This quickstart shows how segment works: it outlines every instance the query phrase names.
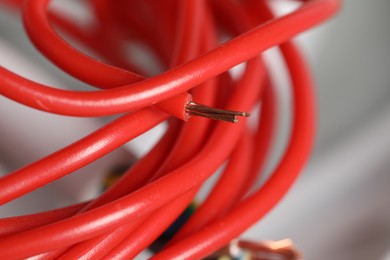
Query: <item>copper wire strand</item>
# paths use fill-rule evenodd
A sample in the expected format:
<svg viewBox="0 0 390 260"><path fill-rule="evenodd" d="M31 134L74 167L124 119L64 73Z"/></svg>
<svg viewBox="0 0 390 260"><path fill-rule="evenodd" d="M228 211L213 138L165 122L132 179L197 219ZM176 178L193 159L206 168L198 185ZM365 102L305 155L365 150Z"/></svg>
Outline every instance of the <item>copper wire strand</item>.
<svg viewBox="0 0 390 260"><path fill-rule="evenodd" d="M212 119L225 121L233 123L237 123L239 121L237 117L239 116L244 117L249 117L250 113L249 112L245 112L229 110L220 109L211 107L193 102L191 100L186 106L186 111L189 115L196 116L200 116Z"/></svg>
<svg viewBox="0 0 390 260"><path fill-rule="evenodd" d="M297 248L296 249L290 239L284 239L277 241L265 241L257 242L242 240L238 241L237 244L238 247L243 250L249 251L253 258L254 259L262 259L260 255L268 254L277 255L282 257L286 260L303 260L302 255Z"/></svg>
<svg viewBox="0 0 390 260"><path fill-rule="evenodd" d="M274 259L287 260L303 260L302 254L300 252L293 244L293 242L289 239L284 239L276 241L257 241L239 240L235 240L231 241L228 245L222 248L213 254L204 259L211 260L231 260L235 259L258 260L270 260Z"/></svg>

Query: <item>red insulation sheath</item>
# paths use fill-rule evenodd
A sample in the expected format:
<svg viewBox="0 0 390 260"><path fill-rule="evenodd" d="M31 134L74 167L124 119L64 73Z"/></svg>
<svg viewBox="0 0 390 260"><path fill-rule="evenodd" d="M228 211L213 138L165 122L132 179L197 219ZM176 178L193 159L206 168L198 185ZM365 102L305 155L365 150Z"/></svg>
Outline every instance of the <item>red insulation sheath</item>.
<svg viewBox="0 0 390 260"><path fill-rule="evenodd" d="M105 233L108 229L119 226L124 221L144 216L188 190L198 185L208 178L229 155L245 124L245 120L235 125L223 122L217 123L216 128L210 136L209 140L202 150L192 159L183 166L167 175L140 189L133 193L98 208L50 225L42 227L13 236L8 237L0 240L0 248L4 251L2 255L12 257L16 251L20 257L24 257L33 253L38 254L44 252L53 250ZM230 104L226 108L242 107L247 110L251 110L258 94L254 95L258 89L256 84L247 84L247 90L241 91L232 97ZM198 172L199 174L190 179L187 175L194 171ZM32 238L39 234L42 240L35 240ZM13 250L9 250L9 244L14 245ZM29 243L22 242L29 241Z"/></svg>
<svg viewBox="0 0 390 260"><path fill-rule="evenodd" d="M152 177L155 179L167 172L167 167L176 168L188 160L199 148L199 144L202 144L206 133L209 120L196 118L187 123L183 128L174 147L165 162L160 168L158 172ZM126 230L131 231L137 226L137 230L141 229L146 224L140 224L129 223L114 231L110 234L111 238L110 243L107 243L106 235L101 236L100 241L94 238L96 245L88 241L85 243L81 243L66 252L62 257L67 258L80 258L85 252L89 252L90 257L103 255L102 250L106 251L110 248L115 246L124 237ZM198 17L194 11L194 6L198 6L198 10L202 2L197 0L182 2L180 5L182 10L179 12L178 31L178 39L186 39L191 42L198 33L194 32L188 28L192 28L196 31L200 32L198 27L190 24L195 18L198 22L201 17ZM182 63L196 55L200 51L194 47L190 48L182 43L186 42L182 40L176 42L177 55L173 56L173 67L178 63ZM175 208L171 202L169 210L163 209L164 213L158 211L152 214L151 219L153 219L153 215L166 215L171 217L164 219L168 226L185 208L191 201L193 196L189 196L185 201L181 200ZM208 99L213 98L213 87L199 89L198 87L195 92L203 92L203 95L196 95L198 101L211 103ZM153 228L147 233L150 240L153 238L152 232L159 234L155 228ZM159 228L166 226L159 221ZM100 245L104 243L104 248ZM162 228L161 232L165 231ZM195 44L188 44L190 46ZM199 21L197 24L201 24ZM187 14L194 13L191 15Z"/></svg>
<svg viewBox="0 0 390 260"><path fill-rule="evenodd" d="M212 223L203 229L189 237L182 240L156 255L153 259L198 259L207 255L219 249L241 233L272 209L285 194L294 182L306 161L312 147L314 132L314 112L315 110L311 80L305 64L302 60L298 52L292 43L286 43L281 45L282 51L285 56L291 75L294 87L293 89L294 101L294 118L292 136L286 152L281 162L278 167L263 187L252 196L240 204L231 211L223 218Z"/></svg>
<svg viewBox="0 0 390 260"><path fill-rule="evenodd" d="M5 218L0 219L0 237L2 237L24 231L57 221L64 219L73 215L86 205L89 202L85 202L61 208L43 212L27 215Z"/></svg>
<svg viewBox="0 0 390 260"><path fill-rule="evenodd" d="M145 109L134 113L125 115L86 137L71 145L34 163L12 173L0 178L0 205L4 204L74 171L92 162L117 148L146 131L150 129L167 118L167 115L154 109Z"/></svg>
<svg viewBox="0 0 390 260"><path fill-rule="evenodd" d="M252 30L193 60L155 77L144 80L138 83L103 91L95 91L89 92L60 90L32 82L0 67L0 92L7 97L29 106L54 113L77 116L99 116L119 113L142 108L179 94L251 58L270 47L281 43L297 34L306 30L322 22L334 14L338 9L339 1L314 0L309 2L295 12L261 25ZM41 1L29 1L32 10L39 9ZM31 27L30 30L48 29L43 27ZM44 31L37 34L45 34ZM51 45L46 47L50 49Z"/></svg>
<svg viewBox="0 0 390 260"><path fill-rule="evenodd" d="M144 0L125 1L87 0L94 18L92 23L82 28L61 12L49 9L50 0L0 0L0 4L9 5L22 11L25 28L30 38L39 51L55 65L72 76L100 90L84 91L63 90L37 83L0 67L0 94L24 105L55 114L92 117L127 113L89 135L62 149L16 171L0 178L0 204L4 204L85 166L168 119L170 115L189 122L184 123L174 118L169 119L167 131L157 144L132 167L128 169L121 179L101 195L90 201L55 210L0 220L0 251L3 259L21 259L34 256L38 259L58 259L132 258L145 249L176 219L191 202L202 185L226 161L225 170L205 201L165 248L154 259L198 259L211 254L231 241L270 211L285 195L295 181L308 158L313 141L315 124L315 107L310 72L300 53L290 39L296 35L322 23L336 13L340 6L340 0L319 0L303 1L301 7L285 16L274 18L266 1ZM274 87L259 54L273 46L279 46L291 78L293 99L293 117L292 130L287 148L277 167L261 187L254 185L259 177L272 144L275 128L275 102ZM198 117L189 118L186 108L192 100L199 103L231 110L250 111L258 102L262 105L256 129L250 128L245 118L236 124L212 121ZM132 56L126 56L126 45L131 41L141 43L152 52L165 71L147 79L145 70L136 64ZM66 42L54 29L56 27L108 62L104 63L88 56ZM233 76L228 70L245 61L242 76ZM221 44L221 29L234 38Z"/></svg>

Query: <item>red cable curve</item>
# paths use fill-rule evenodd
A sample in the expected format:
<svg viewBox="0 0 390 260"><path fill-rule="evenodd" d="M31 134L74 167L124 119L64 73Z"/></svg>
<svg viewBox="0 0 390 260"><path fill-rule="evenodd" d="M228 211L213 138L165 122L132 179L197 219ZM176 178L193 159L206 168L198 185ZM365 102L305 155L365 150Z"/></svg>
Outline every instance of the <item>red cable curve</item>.
<svg viewBox="0 0 390 260"><path fill-rule="evenodd" d="M93 19L92 23L83 28L59 10L52 10L49 0L0 0L0 4L21 12L25 29L36 48L56 66L73 77L98 89L83 91L59 89L31 81L0 66L0 94L21 104L50 113L71 116L93 117L126 113L87 136L33 163L0 178L0 204L7 203L89 164L116 149L160 123L168 122L167 131L149 152L138 160L115 184L92 200L62 208L26 215L0 219L0 252L4 259L20 259L34 256L38 259L58 259L132 258L147 248L169 227L194 199L201 186L225 163L224 172L192 216L153 259L198 259L209 255L225 245L259 220L276 205L294 183L309 156L314 136L315 124L315 104L310 72L301 54L290 40L296 35L324 22L340 9L340 0L319 0L303 1L298 9L282 17L274 17L266 1L246 0L234 1L206 0L137 0L131 1L87 0ZM256 184L273 143L277 106L273 82L259 54L274 46L279 47L291 78L293 99L293 119L289 142L277 167L261 187ZM234 124L193 116L188 108L194 101L209 106L210 110L197 112L206 117L226 117L227 110L221 112L213 107L250 112L256 104L261 104L261 112L254 128L246 119ZM126 45L133 42L140 43L150 50L164 71L153 77L130 56L126 56ZM101 61L88 56L66 41L63 34L72 38L105 60ZM241 63L245 64L240 75L234 75L228 70ZM225 37L231 38L223 43Z"/></svg>

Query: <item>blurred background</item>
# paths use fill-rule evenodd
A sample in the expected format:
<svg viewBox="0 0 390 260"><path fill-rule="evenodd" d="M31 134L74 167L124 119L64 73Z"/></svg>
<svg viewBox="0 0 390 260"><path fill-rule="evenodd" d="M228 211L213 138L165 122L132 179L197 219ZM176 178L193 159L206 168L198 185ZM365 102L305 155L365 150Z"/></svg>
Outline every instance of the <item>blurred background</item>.
<svg viewBox="0 0 390 260"><path fill-rule="evenodd" d="M299 37L298 41L311 64L317 85L318 111L318 131L314 153L302 176L287 197L269 214L255 226L245 233L244 237L254 239L276 239L291 238L307 259L324 260L352 259L356 260L377 259L390 259L390 102L390 15L390 0L345 0L342 12L331 21ZM102 125L104 120L98 119L72 118L47 114L24 107L0 96L0 174L7 173L42 157L82 137ZM74 174L0 208L0 217L39 211L64 205L92 197L100 190L102 177L112 170L113 165L121 165L129 156L143 154L162 131L162 126L123 148ZM0 64L22 75L42 83L62 88L82 85L53 66L35 50L25 35L18 15L0 6ZM282 150L287 137L289 118L288 81L282 72L284 68L278 59L276 51L271 49L266 55L278 85L278 96L281 101L279 129L279 136L274 153L268 168L272 168ZM291 10L296 5L288 1L272 1L281 13ZM78 16L73 7L76 1L55 1L57 8L63 8ZM93 178L88 174L91 170L95 173ZM89 19L80 14L78 19Z"/></svg>

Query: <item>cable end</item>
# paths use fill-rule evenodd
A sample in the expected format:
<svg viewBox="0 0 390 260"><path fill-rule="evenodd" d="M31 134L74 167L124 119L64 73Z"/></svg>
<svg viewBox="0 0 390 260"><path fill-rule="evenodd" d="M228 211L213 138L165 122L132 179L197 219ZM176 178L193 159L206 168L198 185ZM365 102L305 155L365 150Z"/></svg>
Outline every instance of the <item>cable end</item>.
<svg viewBox="0 0 390 260"><path fill-rule="evenodd" d="M215 108L196 103L191 101L186 106L186 111L189 115L194 116L199 116L208 118L216 120L220 120L233 123L237 123L239 121L237 117L249 117L251 113L247 112L244 112L228 110L220 109Z"/></svg>

